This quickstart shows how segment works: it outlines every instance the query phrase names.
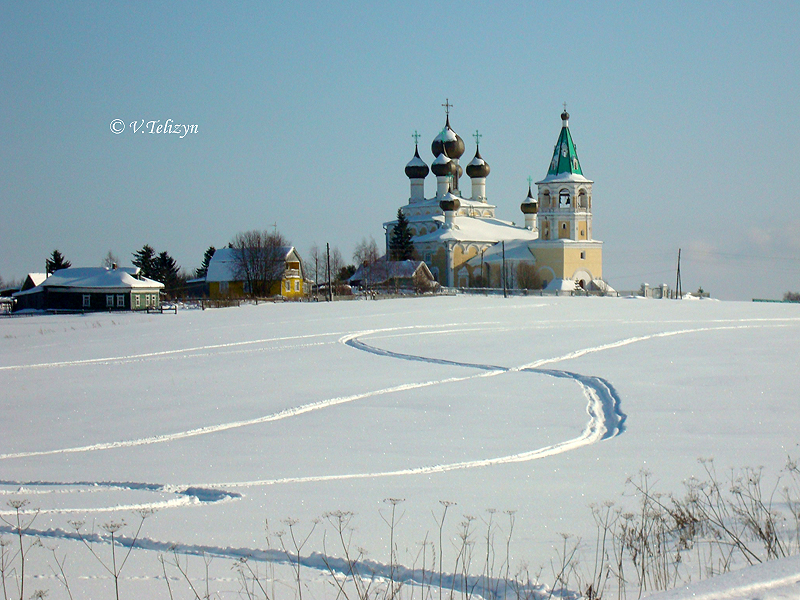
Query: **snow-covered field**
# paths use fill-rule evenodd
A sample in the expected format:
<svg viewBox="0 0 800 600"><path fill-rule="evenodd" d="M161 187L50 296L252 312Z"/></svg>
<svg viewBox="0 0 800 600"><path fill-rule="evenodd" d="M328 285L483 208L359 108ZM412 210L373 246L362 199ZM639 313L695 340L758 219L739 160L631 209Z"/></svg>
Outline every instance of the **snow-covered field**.
<svg viewBox="0 0 800 600"><path fill-rule="evenodd" d="M104 533L102 525L126 519L120 534L130 536L139 522L134 509L155 508L142 526L140 544L122 570L121 598L169 598L158 556L195 551L213 555L208 586L222 598L243 597L233 565L235 558L267 549L278 546L277 530L312 533L302 552L310 597L335 597L322 555L340 555L326 512L354 511L352 548L360 547L377 565L390 565L389 536L397 546L396 563L420 570L424 541L437 543L444 501L451 502L444 527L444 569L457 560L459 522L473 515L475 565L482 565L488 519L497 525L497 565L504 560L510 510L515 520L510 547L512 572L525 563L549 582L566 534L588 548L597 534L589 505L612 501L623 504L626 479L646 469L662 492L681 492L683 480L703 472L698 457L713 457L718 469L762 466L774 478L790 456L798 458L800 305L694 301L653 301L618 298L510 298L461 296L368 302L273 304L159 315L107 314L0 319L0 483L5 520L14 518L7 500L24 499L41 512L31 527L42 535L43 547L30 550L26 590L50 589L50 598L68 597L53 571L55 557L66 556L65 572L75 597L111 597L114 582L88 550L72 537L71 521L84 521L83 533ZM758 597L773 598L800 596L800 583L786 580ZM290 568L279 567L278 597L293 598ZM190 576L205 587L205 565L199 558L189 560ZM192 596L174 568L170 573L175 598ZM791 578L800 568L792 560L773 580ZM398 499L396 528L390 530L390 498ZM101 558L111 557L108 545L94 545ZM429 570L432 551L424 546Z"/></svg>

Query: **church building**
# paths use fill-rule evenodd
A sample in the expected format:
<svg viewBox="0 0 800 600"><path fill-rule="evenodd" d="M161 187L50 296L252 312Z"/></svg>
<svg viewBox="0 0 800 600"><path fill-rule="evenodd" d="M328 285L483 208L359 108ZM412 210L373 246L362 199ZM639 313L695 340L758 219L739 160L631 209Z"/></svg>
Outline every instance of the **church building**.
<svg viewBox="0 0 800 600"><path fill-rule="evenodd" d="M434 159L429 167L420 156L418 147L419 135L415 134L415 154L404 170L410 182L410 196L407 204L399 208L409 223L415 250L440 284L449 287L503 287L503 275L508 287L544 287L549 290L570 290L579 289L605 291L609 288L602 279L602 242L592 238L592 181L584 176L569 128L567 110L561 114L562 126L546 176L536 183L537 195L533 196L530 177L528 195L520 205L524 223L521 227L496 217L496 206L489 202L487 188L490 167L480 154L478 132L474 157L466 166L466 174L470 179L470 193L461 190L464 172L460 162L465 151L464 140L450 127L449 106L446 102L446 124L430 145ZM432 197L425 197L425 181L431 171L436 178L436 190ZM385 222L387 254L396 221Z"/></svg>

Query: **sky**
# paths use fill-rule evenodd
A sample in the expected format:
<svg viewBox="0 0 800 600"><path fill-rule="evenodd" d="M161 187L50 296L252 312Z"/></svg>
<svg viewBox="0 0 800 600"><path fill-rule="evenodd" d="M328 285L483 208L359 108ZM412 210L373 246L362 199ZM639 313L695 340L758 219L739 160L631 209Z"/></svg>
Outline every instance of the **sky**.
<svg viewBox="0 0 800 600"><path fill-rule="evenodd" d="M452 104L450 123L465 141L467 162L475 152L473 132L481 131L481 154L491 167L486 190L499 218L523 223L519 205L527 194L527 178L544 178L560 128L564 101L584 174L593 181L593 235L604 242L604 277L616 290L637 290L642 282L674 284L679 248L684 292L702 288L721 299L779 298L788 290L800 291L800 218L798 214L800 58L799 19L796 2L659 2L467 2L171 3L3 3L0 8L0 277L8 282L44 268L45 259L57 248L76 266L99 265L110 250L125 266L144 243L171 254L186 271L200 266L205 248L226 246L239 231L276 228L306 257L312 244L337 246L346 260L364 237L383 244L383 227L410 196L404 168L414 153L413 131L419 131L421 157L431 164L430 143L444 124L446 99ZM168 123L177 134L149 133ZM428 176L426 195L434 194L434 177ZM197 127L189 134L177 124Z"/></svg>

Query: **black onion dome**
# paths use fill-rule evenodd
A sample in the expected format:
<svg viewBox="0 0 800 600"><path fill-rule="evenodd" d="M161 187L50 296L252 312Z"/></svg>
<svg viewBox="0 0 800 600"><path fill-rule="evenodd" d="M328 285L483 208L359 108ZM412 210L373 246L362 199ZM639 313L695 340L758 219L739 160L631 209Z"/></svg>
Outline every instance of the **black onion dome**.
<svg viewBox="0 0 800 600"><path fill-rule="evenodd" d="M468 164L466 169L467 175L471 178L485 178L490 172L490 167L481 156L478 149L476 149L476 154L472 161Z"/></svg>
<svg viewBox="0 0 800 600"><path fill-rule="evenodd" d="M429 167L420 157L418 151L418 147L415 147L415 154L411 161L405 166L405 173L409 179L422 179L426 178L429 172Z"/></svg>
<svg viewBox="0 0 800 600"><path fill-rule="evenodd" d="M566 110L566 109L562 112L561 117L562 121L566 121L568 120L570 115L569 114Z"/></svg>
<svg viewBox="0 0 800 600"><path fill-rule="evenodd" d="M452 159L448 158L446 154L442 153L432 162L431 169L436 176L456 176L458 169L456 164Z"/></svg>
<svg viewBox="0 0 800 600"><path fill-rule="evenodd" d="M461 157L466 149L463 141L458 134L454 132L450 126L448 114L446 124L442 131L434 139L431 146L432 154L437 157L443 153L448 157L453 159L457 159Z"/></svg>
<svg viewBox="0 0 800 600"><path fill-rule="evenodd" d="M530 184L528 194L528 195L521 205L521 211L525 214L534 214L538 213L538 201L532 195Z"/></svg>
<svg viewBox="0 0 800 600"><path fill-rule="evenodd" d="M441 209L446 212L451 211L457 211L460 207L460 200L455 196L449 192L443 196L439 204Z"/></svg>

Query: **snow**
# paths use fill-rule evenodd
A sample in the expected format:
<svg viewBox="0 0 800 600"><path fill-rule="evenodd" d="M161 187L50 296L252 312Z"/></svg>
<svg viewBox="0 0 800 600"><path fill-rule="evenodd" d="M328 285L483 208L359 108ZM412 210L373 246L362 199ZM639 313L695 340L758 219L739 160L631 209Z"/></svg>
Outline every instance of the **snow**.
<svg viewBox="0 0 800 600"><path fill-rule="evenodd" d="M449 127L444 127L440 132L434 139L435 141L450 142L457 140L457 136L455 132Z"/></svg>
<svg viewBox="0 0 800 600"><path fill-rule="evenodd" d="M421 243L432 241L452 240L457 241L491 241L495 242L517 240L525 240L532 241L537 239L538 233L522 227L517 227L507 221L491 218L478 218L456 215L454 219L455 229L441 228L422 236L418 236L414 238L415 243ZM442 223L444 217L438 216L431 219Z"/></svg>
<svg viewBox="0 0 800 600"><path fill-rule="evenodd" d="M426 164L419 156L415 155L407 164L406 166L412 167L421 166L427 166Z"/></svg>
<svg viewBox="0 0 800 600"><path fill-rule="evenodd" d="M548 174L543 180L536 182L537 185L542 184L562 182L592 183L593 182L580 174L569 172L562 172L557 174Z"/></svg>
<svg viewBox="0 0 800 600"><path fill-rule="evenodd" d="M127 288L164 288L163 284L144 277L140 279L136 277L139 269L135 267L120 267L112 270L106 267L73 267L71 268L58 270L36 287L25 291L16 293L14 296L41 292L41 288L53 288L68 287L75 291L126 287Z"/></svg>
<svg viewBox="0 0 800 600"><path fill-rule="evenodd" d="M723 575L691 585L650 596L649 600L796 600L800 595L800 557L791 557L765 563Z"/></svg>
<svg viewBox="0 0 800 600"><path fill-rule="evenodd" d="M422 540L435 538L442 500L452 501L445 534L452 541L465 514L485 520L488 509L517 511L511 554L514 569L524 561L547 577L564 532L591 543L596 532L589 505L611 500L625 505L625 479L646 467L664 492L680 492L683 480L702 473L696 459L713 455L720 469L762 465L775 475L789 456L799 456L795 358L800 350L800 312L789 304L647 300L633 303L621 298L560 298L457 296L367 302L261 304L214 310L179 310L177 316L113 313L0 319L0 389L4 390L0 442L1 498L24 498L41 511L32 528L68 559L67 569L76 597L105 597L113 582L76 538L69 521L85 520L87 533L112 520L126 519L125 536L133 535L133 509L155 508L123 573L124 597L166 597L158 554L207 552L214 555L212 588L238 590L230 565L239 555L279 561L265 539L264 523L285 531L290 516L304 533L327 511L354 511L354 541L378 567L388 568L387 498L401 498L402 520L394 533L399 562L410 570ZM741 599L799 597L796 559L719 580L752 595L709 596ZM322 521L301 553L310 584L309 598L329 597L321 534L331 528ZM36 586L51 589L51 597L61 597L49 549L32 548L28 569ZM445 540L445 566L454 564L456 547ZM672 590L663 600L691 598Z"/></svg>
<svg viewBox="0 0 800 600"><path fill-rule="evenodd" d="M453 160L448 157L447 157L445 153L441 153L436 157L432 163L432 165L446 164L450 162Z"/></svg>

